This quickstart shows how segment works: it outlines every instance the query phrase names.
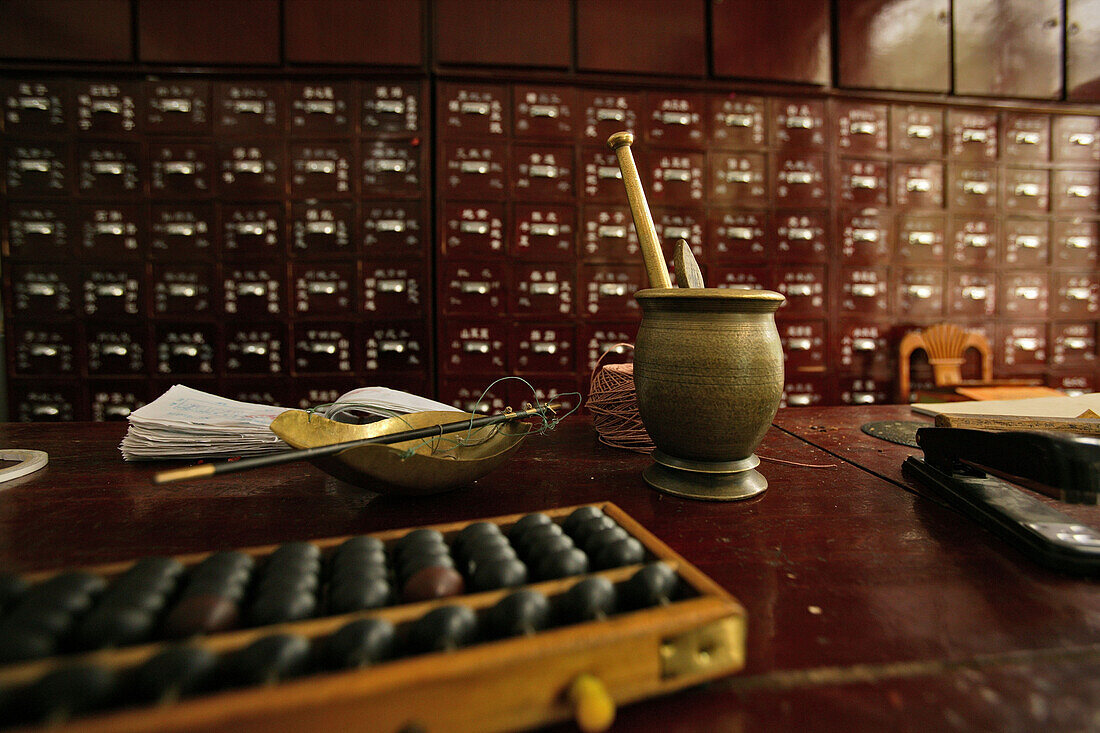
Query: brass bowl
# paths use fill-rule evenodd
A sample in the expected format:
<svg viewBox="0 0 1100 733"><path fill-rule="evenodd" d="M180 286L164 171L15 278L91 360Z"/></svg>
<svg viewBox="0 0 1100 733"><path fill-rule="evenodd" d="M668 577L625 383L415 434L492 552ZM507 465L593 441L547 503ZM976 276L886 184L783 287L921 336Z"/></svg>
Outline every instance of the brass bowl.
<svg viewBox="0 0 1100 733"><path fill-rule="evenodd" d="M365 445L313 460L314 465L340 480L380 494L403 496L421 496L444 492L472 482L500 466L517 450L530 429L530 424L518 421L510 422L427 439L420 439L385 445ZM270 427L277 436L294 448L307 448L372 437L476 417L468 413L437 411L413 413L364 425L355 425L334 421L319 415L290 409L276 417Z"/></svg>

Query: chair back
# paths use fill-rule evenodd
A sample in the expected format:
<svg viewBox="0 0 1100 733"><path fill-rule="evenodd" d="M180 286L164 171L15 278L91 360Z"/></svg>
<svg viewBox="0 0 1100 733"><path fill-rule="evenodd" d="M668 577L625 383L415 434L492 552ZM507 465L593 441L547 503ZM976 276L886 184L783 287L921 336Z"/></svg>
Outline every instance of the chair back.
<svg viewBox="0 0 1100 733"><path fill-rule="evenodd" d="M899 400L905 402L910 399L910 358L916 350L924 350L932 367L934 384L938 387L958 385L962 382L961 368L965 361L965 351L970 348L976 348L980 354L981 380L986 383L992 380L992 358L990 346L987 339L979 333L965 330L952 323L939 323L924 329L907 333L902 339L899 346L899 377L898 384Z"/></svg>

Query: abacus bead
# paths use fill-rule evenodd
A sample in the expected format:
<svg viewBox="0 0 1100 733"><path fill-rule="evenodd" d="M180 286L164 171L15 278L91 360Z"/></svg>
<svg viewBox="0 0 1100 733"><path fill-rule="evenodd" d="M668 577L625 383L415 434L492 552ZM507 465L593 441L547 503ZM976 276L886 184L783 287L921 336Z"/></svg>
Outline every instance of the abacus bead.
<svg viewBox="0 0 1100 733"><path fill-rule="evenodd" d="M542 538L528 548L528 557L535 559L541 558L551 554L575 547L573 540L565 534L558 534Z"/></svg>
<svg viewBox="0 0 1100 733"><path fill-rule="evenodd" d="M393 624L383 619L367 618L353 621L345 625L332 634L324 641L323 658L325 666L331 669L342 669L364 667L388 658L392 655L395 635Z"/></svg>
<svg viewBox="0 0 1100 733"><path fill-rule="evenodd" d="M102 591L106 586L106 581L100 576L83 571L71 571L53 577L44 581L36 588L36 592L45 593L58 593L65 596L74 595L93 595Z"/></svg>
<svg viewBox="0 0 1100 733"><path fill-rule="evenodd" d="M320 585L319 574L316 570L297 570L288 572L271 574L265 576L258 586L257 592L261 594L268 592L289 592L314 593Z"/></svg>
<svg viewBox="0 0 1100 733"><path fill-rule="evenodd" d="M521 585L527 581L528 574L526 564L515 558L495 560L482 563L476 568L471 579L471 583L474 590L479 591L490 590Z"/></svg>
<svg viewBox="0 0 1100 733"><path fill-rule="evenodd" d="M249 610L249 620L254 625L265 625L297 621L311 617L316 609L316 599L313 593L306 590L288 589L263 594L257 597L253 602Z"/></svg>
<svg viewBox="0 0 1100 733"><path fill-rule="evenodd" d="M309 642L305 637L295 634L275 634L261 638L232 654L227 662L231 684L254 685L270 683L291 677L302 671L308 662L310 650Z"/></svg>
<svg viewBox="0 0 1100 733"><path fill-rule="evenodd" d="M60 636L66 633L72 625L73 613L63 607L57 607L43 603L37 603L28 599L18 605L4 620L4 626L8 628L38 632L54 636Z"/></svg>
<svg viewBox="0 0 1100 733"><path fill-rule="evenodd" d="M616 595L615 588L609 580L601 576L594 576L580 581L573 586L561 597L561 609L566 619L573 622L580 622L600 619L612 613L615 607Z"/></svg>
<svg viewBox="0 0 1100 733"><path fill-rule="evenodd" d="M545 628L549 619L550 605L545 595L531 589L522 589L506 596L487 611L486 619L490 635L500 638L529 634Z"/></svg>
<svg viewBox="0 0 1100 733"><path fill-rule="evenodd" d="M145 640L150 636L155 624L155 617L150 613L139 608L113 607L96 608L80 622L76 630L76 638L81 647L91 649L123 646L138 643Z"/></svg>
<svg viewBox="0 0 1100 733"><path fill-rule="evenodd" d="M479 553L487 551L491 549L505 547L512 549L512 543L501 533L497 532L496 534L489 534L472 538L462 546L462 550L461 554L455 553L457 557L468 559Z"/></svg>
<svg viewBox="0 0 1100 733"><path fill-rule="evenodd" d="M182 597L169 613L164 622L165 632L172 637L184 637L196 634L228 630L236 626L240 615L239 603L229 597L213 594L197 594Z"/></svg>
<svg viewBox="0 0 1100 733"><path fill-rule="evenodd" d="M0 611L17 601L20 596L27 590L29 584L21 576L11 573L0 573Z"/></svg>
<svg viewBox="0 0 1100 733"><path fill-rule="evenodd" d="M57 641L55 635L39 630L27 629L6 625L0 631L0 663L9 663L37 659L49 656L54 653L57 647Z"/></svg>
<svg viewBox="0 0 1100 733"><path fill-rule="evenodd" d="M623 528L616 526L600 529L585 536L578 544L586 553L593 554L602 547L629 536Z"/></svg>
<svg viewBox="0 0 1100 733"><path fill-rule="evenodd" d="M600 515L587 518L579 522L575 525L571 534L574 540L579 546L583 546L586 539L591 535L601 530L618 526L611 518L605 515Z"/></svg>
<svg viewBox="0 0 1100 733"><path fill-rule="evenodd" d="M133 693L142 701L159 701L187 695L207 688L211 681L218 657L206 648L188 645L171 647L153 656L135 669L132 676Z"/></svg>
<svg viewBox="0 0 1100 733"><path fill-rule="evenodd" d="M400 568L399 579L402 585L411 577L423 569L431 567L439 567L454 568L454 560L448 555L425 555L427 556L410 557L406 563Z"/></svg>
<svg viewBox="0 0 1100 733"><path fill-rule="evenodd" d="M340 614L380 607L390 602L392 593L390 584L384 578L365 578L359 582L345 582L330 588L329 609L331 613Z"/></svg>
<svg viewBox="0 0 1100 733"><path fill-rule="evenodd" d="M523 533L513 540L515 546L520 555L524 557L529 557L531 547L547 538L562 535L563 533L560 527L555 524L544 524L532 528Z"/></svg>
<svg viewBox="0 0 1100 733"><path fill-rule="evenodd" d="M568 534L573 535L580 523L592 518L606 516L601 508L594 506L582 506L570 513L562 523L563 530Z"/></svg>
<svg viewBox="0 0 1100 733"><path fill-rule="evenodd" d="M402 599L406 602L422 601L459 595L463 593L465 589L463 576L451 567L430 566L422 569L410 576L403 586L402 591Z"/></svg>
<svg viewBox="0 0 1100 733"><path fill-rule="evenodd" d="M493 537L504 537L497 525L489 522L476 522L463 528L455 537L452 543L452 551L458 556L463 556L469 546L475 541L479 539Z"/></svg>
<svg viewBox="0 0 1100 733"><path fill-rule="evenodd" d="M674 569L663 562L655 562L642 567L622 585L622 595L626 604L632 608L641 608L653 606L668 602L675 593L678 583L678 578Z"/></svg>
<svg viewBox="0 0 1100 733"><path fill-rule="evenodd" d="M420 528L407 533L395 542L393 548L393 555L399 560L406 552L413 551L417 548L440 546L445 546L443 535L437 530L425 528Z"/></svg>
<svg viewBox="0 0 1100 733"><path fill-rule="evenodd" d="M471 574L475 572L478 567L484 563L517 558L517 554L510 544L506 543L502 545L492 545L480 546L473 548L467 560L466 564L467 572Z"/></svg>
<svg viewBox="0 0 1100 733"><path fill-rule="evenodd" d="M114 690L115 676L110 670L96 664L80 664L60 667L42 676L28 688L26 701L35 718L63 718L99 707L110 698Z"/></svg>
<svg viewBox="0 0 1100 733"><path fill-rule="evenodd" d="M472 610L464 606L441 606L430 611L413 623L409 631L409 645L416 652L444 651L464 646L473 640L477 626L476 616Z"/></svg>
<svg viewBox="0 0 1100 733"><path fill-rule="evenodd" d="M582 574L588 571L589 564L586 554L578 548L572 547L555 552L539 559L536 568L536 574L539 579L548 580Z"/></svg>
<svg viewBox="0 0 1100 733"><path fill-rule="evenodd" d="M385 548L383 542L376 537L363 535L352 537L346 540L336 549L336 557L346 553L372 553L380 552L384 553Z"/></svg>
<svg viewBox="0 0 1100 733"><path fill-rule="evenodd" d="M315 562L320 560L320 551L317 546L309 542L300 541L285 543L276 548L268 557L268 563L283 563Z"/></svg>
<svg viewBox="0 0 1100 733"><path fill-rule="evenodd" d="M593 564L596 569L608 569L643 562L645 555L645 549L638 540L632 537L626 536L610 544L600 547L593 556Z"/></svg>
<svg viewBox="0 0 1100 733"><path fill-rule="evenodd" d="M519 537L536 527L554 523L551 518L547 515L543 513L532 513L522 517L508 530L508 537L514 541Z"/></svg>

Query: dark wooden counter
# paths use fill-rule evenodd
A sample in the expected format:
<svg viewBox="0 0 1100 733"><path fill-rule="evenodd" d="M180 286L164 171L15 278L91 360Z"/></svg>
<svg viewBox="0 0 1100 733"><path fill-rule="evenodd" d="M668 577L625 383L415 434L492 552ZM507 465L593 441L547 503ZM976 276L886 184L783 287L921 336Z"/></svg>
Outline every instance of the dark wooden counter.
<svg viewBox="0 0 1100 733"><path fill-rule="evenodd" d="M612 500L739 598L749 612L748 662L744 672L706 687L620 709L616 730L778 730L809 726L816 730L896 729L1077 730L1095 727L1100 704L1100 589L1096 582L1063 576L1030 563L951 510L901 487L900 460L913 450L861 435L858 425L872 419L906 419L906 408L782 410L758 452L762 456L825 468L765 461L761 468L771 486L759 500L726 505L671 498L647 488L639 475L649 458L601 446L585 417L572 417L547 436L533 436L509 464L469 487L443 495L412 500L382 497L342 483L304 463L165 486L152 485L150 475L162 465L123 463L116 448L125 427L117 424L0 425L0 446L46 450L51 456L47 469L0 486L0 565L21 571L136 557L331 536Z"/></svg>

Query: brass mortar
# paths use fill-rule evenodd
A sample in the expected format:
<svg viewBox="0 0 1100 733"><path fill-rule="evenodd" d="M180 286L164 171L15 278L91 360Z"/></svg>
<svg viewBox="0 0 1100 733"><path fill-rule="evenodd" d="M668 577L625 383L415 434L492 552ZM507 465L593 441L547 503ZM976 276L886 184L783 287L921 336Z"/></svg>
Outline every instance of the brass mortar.
<svg viewBox="0 0 1100 733"><path fill-rule="evenodd" d="M771 424L781 399L784 380L783 353L773 314L785 299L777 292L758 290L698 288L652 288L635 293L643 313L634 351L634 378L641 419L656 446L653 463L642 475L653 488L675 495L712 500L736 500L758 495L767 488L767 480L755 469L760 460L753 453Z"/></svg>

